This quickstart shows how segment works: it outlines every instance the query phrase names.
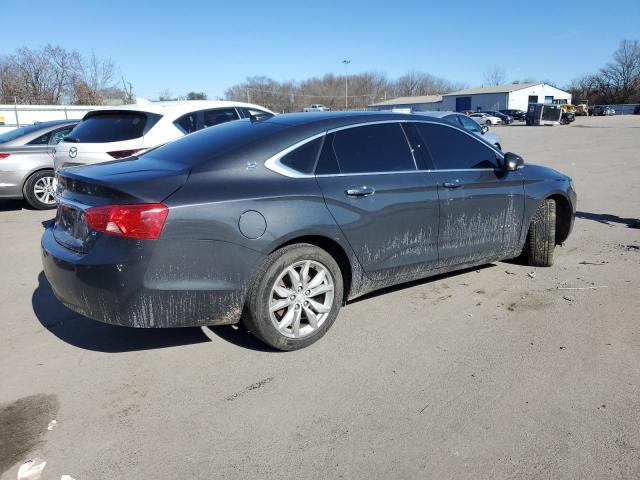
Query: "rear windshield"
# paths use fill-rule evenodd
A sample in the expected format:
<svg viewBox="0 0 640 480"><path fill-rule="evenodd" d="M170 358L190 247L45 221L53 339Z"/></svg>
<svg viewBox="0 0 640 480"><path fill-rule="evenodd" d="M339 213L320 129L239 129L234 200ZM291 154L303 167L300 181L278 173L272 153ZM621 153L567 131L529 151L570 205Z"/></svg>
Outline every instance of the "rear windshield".
<svg viewBox="0 0 640 480"><path fill-rule="evenodd" d="M65 140L73 142L102 143L124 141L139 138L143 136L149 119L147 114L138 112L111 112L109 113L101 113L92 115L86 118L78 125L74 129Z"/></svg>
<svg viewBox="0 0 640 480"><path fill-rule="evenodd" d="M210 159L224 152L230 151L240 147L248 145L259 139L284 128L286 126L265 121L252 122L248 119L225 123L211 128L207 128L191 134L149 152L143 155L161 160L193 166Z"/></svg>

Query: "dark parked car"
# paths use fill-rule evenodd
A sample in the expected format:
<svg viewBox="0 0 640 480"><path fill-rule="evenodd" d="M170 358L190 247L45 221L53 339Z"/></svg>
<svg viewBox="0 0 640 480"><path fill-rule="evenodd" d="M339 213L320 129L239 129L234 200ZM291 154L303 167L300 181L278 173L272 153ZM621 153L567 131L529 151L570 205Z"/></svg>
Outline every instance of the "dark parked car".
<svg viewBox="0 0 640 480"><path fill-rule="evenodd" d="M78 124L79 120L59 120L49 121L21 127L11 130L0 135L0 199L25 199L30 206L37 209L55 208L53 156L55 146Z"/></svg>
<svg viewBox="0 0 640 480"><path fill-rule="evenodd" d="M503 113L500 111L483 111L480 113L486 113L493 116L500 118L502 120L503 124L507 125L513 123L514 121L514 117L510 115Z"/></svg>
<svg viewBox="0 0 640 480"><path fill-rule="evenodd" d="M507 109L505 110L500 110L500 114L501 113L511 116L515 120L521 121L525 121L526 113L525 111L517 109Z"/></svg>
<svg viewBox="0 0 640 480"><path fill-rule="evenodd" d="M565 125L566 125L575 121L575 114L572 112L564 112L564 110L561 116L560 123L560 124Z"/></svg>
<svg viewBox="0 0 640 480"><path fill-rule="evenodd" d="M571 178L546 167L524 164L519 155L504 153L448 121L416 115L376 112L334 112L321 115L287 114L260 121L242 120L197 132L138 157L96 165L64 168L58 171L58 210L55 224L46 229L42 239L42 258L45 272L56 296L72 310L103 322L136 327L171 327L238 323L241 318L256 336L276 349L295 350L315 342L330 328L345 301L387 286L468 267L519 256L524 251L530 265L551 266L555 245L565 242L572 228L577 201Z"/></svg>

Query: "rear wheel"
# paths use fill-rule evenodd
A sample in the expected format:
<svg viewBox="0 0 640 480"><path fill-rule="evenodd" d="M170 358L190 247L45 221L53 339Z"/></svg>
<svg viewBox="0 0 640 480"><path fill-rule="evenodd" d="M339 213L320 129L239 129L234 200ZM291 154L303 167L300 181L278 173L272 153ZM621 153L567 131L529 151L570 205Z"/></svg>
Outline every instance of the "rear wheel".
<svg viewBox="0 0 640 480"><path fill-rule="evenodd" d="M254 282L249 292L244 318L245 324L254 335L273 348L286 351L296 350L310 345L320 339L328 330L335 320L342 304L343 288L342 274L335 260L325 251L313 245L307 244L298 244L285 247L271 254L256 273Z"/></svg>
<svg viewBox="0 0 640 480"><path fill-rule="evenodd" d="M24 190L24 198L30 206L36 209L46 209L55 208L54 174L53 170L44 170L36 172L29 177L25 183Z"/></svg>
<svg viewBox="0 0 640 480"><path fill-rule="evenodd" d="M492 124L490 120L486 120L485 125L487 126L491 126Z"/></svg>
<svg viewBox="0 0 640 480"><path fill-rule="evenodd" d="M545 199L538 207L533 217L529 230L525 247L528 263L532 266L548 267L553 265L556 231L556 204L554 200L550 199Z"/></svg>

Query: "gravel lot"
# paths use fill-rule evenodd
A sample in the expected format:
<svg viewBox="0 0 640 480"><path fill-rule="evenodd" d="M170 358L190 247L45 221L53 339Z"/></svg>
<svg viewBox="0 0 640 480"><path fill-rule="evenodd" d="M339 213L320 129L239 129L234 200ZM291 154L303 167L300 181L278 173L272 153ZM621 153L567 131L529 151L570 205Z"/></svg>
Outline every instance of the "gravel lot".
<svg viewBox="0 0 640 480"><path fill-rule="evenodd" d="M629 228L640 215L640 116L580 118L569 127L496 127L506 149L521 153L527 162L549 165L574 177L579 200L574 232L564 247L558 249L554 268L535 269L514 263L501 263L407 285L355 301L343 309L331 331L318 344L293 354L267 351L247 333L230 327L172 330L134 330L104 325L76 315L56 302L40 267L39 238L52 213L26 210L17 202L0 204L0 295L3 327L0 336L0 479L15 479L20 463L34 456L48 461L42 478L58 480L65 473L77 479L290 478L585 479L640 478L640 229ZM559 290L555 287L597 287L581 290ZM50 431L47 426L54 418L58 424Z"/></svg>

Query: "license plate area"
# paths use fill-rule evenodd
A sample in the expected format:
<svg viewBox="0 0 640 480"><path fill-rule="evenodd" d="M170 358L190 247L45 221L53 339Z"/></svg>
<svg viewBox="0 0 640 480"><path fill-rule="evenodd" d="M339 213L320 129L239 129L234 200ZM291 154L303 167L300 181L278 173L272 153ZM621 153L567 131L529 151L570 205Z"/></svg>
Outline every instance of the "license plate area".
<svg viewBox="0 0 640 480"><path fill-rule="evenodd" d="M59 202L54 227L54 238L62 245L74 250L84 252L88 240L90 236L90 233L83 210L76 206Z"/></svg>

